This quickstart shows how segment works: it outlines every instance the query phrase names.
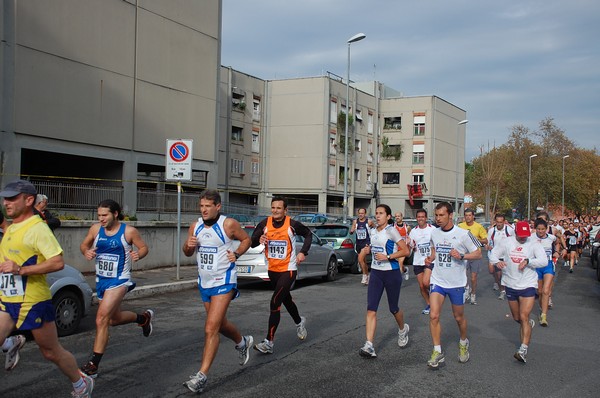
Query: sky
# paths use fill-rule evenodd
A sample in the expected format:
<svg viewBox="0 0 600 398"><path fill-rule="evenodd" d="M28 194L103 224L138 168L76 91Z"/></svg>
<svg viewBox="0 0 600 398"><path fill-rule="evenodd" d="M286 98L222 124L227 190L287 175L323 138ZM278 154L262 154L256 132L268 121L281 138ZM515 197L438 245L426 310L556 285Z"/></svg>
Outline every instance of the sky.
<svg viewBox="0 0 600 398"><path fill-rule="evenodd" d="M435 95L465 110L468 118L466 157L467 162L491 146L505 143L513 126L522 125L534 131L542 120L549 116L579 148L600 148L600 0L530 0L508 1L470 0L375 0L369 1L347 0L223 0L221 64L265 80L315 76L321 76L329 72L345 77L347 65L347 40L358 33L365 33L367 39L351 44L350 80L360 82L376 80L408 96Z"/></svg>

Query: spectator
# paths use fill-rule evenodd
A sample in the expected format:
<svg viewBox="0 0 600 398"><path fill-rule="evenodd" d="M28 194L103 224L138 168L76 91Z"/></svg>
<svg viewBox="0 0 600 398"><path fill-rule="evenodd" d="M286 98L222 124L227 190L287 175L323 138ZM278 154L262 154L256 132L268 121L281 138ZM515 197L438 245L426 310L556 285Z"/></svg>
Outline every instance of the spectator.
<svg viewBox="0 0 600 398"><path fill-rule="evenodd" d="M34 208L34 213L40 216L49 227L53 231L61 226L61 221L57 218L52 215L47 209L48 201L48 197L43 194L37 194L36 196Z"/></svg>

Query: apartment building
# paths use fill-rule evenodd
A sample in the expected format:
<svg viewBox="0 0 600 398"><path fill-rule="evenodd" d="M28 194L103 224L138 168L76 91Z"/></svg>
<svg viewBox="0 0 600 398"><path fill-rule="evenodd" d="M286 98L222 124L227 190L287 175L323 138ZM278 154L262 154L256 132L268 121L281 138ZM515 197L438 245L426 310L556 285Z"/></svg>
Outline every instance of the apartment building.
<svg viewBox="0 0 600 398"><path fill-rule="evenodd" d="M221 1L178 2L176 7L169 2L108 0L98 1L7 1L0 6L0 88L1 92L0 117L0 179L2 184L21 176L36 182L55 204L77 207L97 204L99 200L110 197L121 200L129 214L152 213L164 204L165 190L176 188L164 183L166 140L172 138L193 138L193 179L187 191L217 184L217 125L220 47Z"/></svg>

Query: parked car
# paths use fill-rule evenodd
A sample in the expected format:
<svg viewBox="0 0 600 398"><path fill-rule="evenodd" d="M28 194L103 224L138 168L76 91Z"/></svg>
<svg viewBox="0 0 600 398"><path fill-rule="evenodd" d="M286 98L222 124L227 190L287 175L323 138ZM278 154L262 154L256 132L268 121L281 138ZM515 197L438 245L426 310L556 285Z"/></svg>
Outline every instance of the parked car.
<svg viewBox="0 0 600 398"><path fill-rule="evenodd" d="M315 234L319 237L334 249L338 259L340 266L347 266L351 268L351 271L358 271L358 255L355 249L356 238L354 234L350 234L351 225L340 223L335 224L326 224L315 226L313 230Z"/></svg>
<svg viewBox="0 0 600 398"><path fill-rule="evenodd" d="M83 275L76 269L66 264L63 269L59 271L47 274L46 278L52 294L52 300L56 313L56 324L59 337L66 336L74 333L78 328L82 318L90 312L92 297L92 289L86 281Z"/></svg>
<svg viewBox="0 0 600 398"><path fill-rule="evenodd" d="M312 213L308 213L310 214L300 214L293 217L291 217L295 220L300 222L304 224L322 224L328 222L328 217L324 214Z"/></svg>
<svg viewBox="0 0 600 398"><path fill-rule="evenodd" d="M242 224L253 224L254 222L254 217L249 215L243 214L227 214L226 217L235 219L236 220Z"/></svg>
<svg viewBox="0 0 600 398"><path fill-rule="evenodd" d="M331 246L326 243L313 233L312 242L307 259L299 264L297 278L298 280L306 278L321 276L324 280L333 281L337 275L338 267L338 260L336 255ZM258 280L269 281L268 270L264 249L264 245L260 245L254 248L251 248L245 253L237 259L236 264L238 279L243 280ZM304 239L302 236L296 236L296 241L295 245L297 252L301 249ZM245 231L251 236L254 230L254 226L245 226Z"/></svg>
<svg viewBox="0 0 600 398"><path fill-rule="evenodd" d="M600 249L600 226L597 228L593 227L590 233L590 255L592 269L597 267L600 268L600 263L598 260L599 256L598 256Z"/></svg>

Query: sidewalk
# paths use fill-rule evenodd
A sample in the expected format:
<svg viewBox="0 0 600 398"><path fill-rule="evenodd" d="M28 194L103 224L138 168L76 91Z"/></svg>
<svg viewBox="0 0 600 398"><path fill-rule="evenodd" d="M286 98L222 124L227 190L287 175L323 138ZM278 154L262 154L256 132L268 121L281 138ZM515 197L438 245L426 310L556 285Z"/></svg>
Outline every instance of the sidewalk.
<svg viewBox="0 0 600 398"><path fill-rule="evenodd" d="M196 266L185 265L187 266L180 266L179 275L179 280L177 280L177 267L175 266L158 268L146 270L140 270L132 271L132 278L136 285L135 289L125 295L124 300L129 300L151 296L160 293L178 291L197 287L197 281L198 275ZM93 303L97 305L95 276L92 272L84 275L87 282L92 288L94 292L93 299Z"/></svg>

